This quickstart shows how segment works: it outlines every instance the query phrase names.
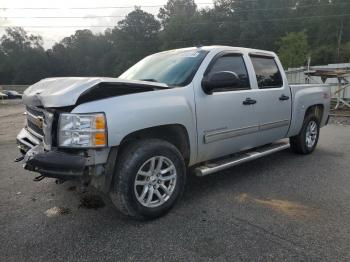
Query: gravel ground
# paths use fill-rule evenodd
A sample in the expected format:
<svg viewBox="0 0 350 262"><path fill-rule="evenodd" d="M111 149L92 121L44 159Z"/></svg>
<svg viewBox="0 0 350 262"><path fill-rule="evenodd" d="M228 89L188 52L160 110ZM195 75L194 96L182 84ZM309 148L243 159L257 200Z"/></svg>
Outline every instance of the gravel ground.
<svg viewBox="0 0 350 262"><path fill-rule="evenodd" d="M24 107L21 103L21 100L4 100L0 102L0 144L15 141L16 134L24 124L24 116L23 118Z"/></svg>
<svg viewBox="0 0 350 262"><path fill-rule="evenodd" d="M10 105L0 104L0 224L1 228L0 249L0 261L201 261L350 261L350 126L342 125L330 125L322 129L318 148L312 155L304 156L294 155L288 150L203 178L190 176L184 197L168 215L157 220L145 223L131 221L117 212L108 198L91 189L89 193L82 195L76 192L74 183L68 182L57 186L52 179L47 179L40 182L32 182L34 174L24 171L19 163L12 163L17 153L15 137L23 122L23 106L14 102Z"/></svg>
<svg viewBox="0 0 350 262"><path fill-rule="evenodd" d="M329 124L342 125L350 125L350 116L331 116L329 122Z"/></svg>

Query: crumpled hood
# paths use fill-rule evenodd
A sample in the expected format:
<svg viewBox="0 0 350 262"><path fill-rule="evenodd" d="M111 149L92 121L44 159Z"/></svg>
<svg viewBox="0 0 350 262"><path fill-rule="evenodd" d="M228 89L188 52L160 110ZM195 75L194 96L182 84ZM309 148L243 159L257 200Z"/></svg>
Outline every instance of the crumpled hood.
<svg viewBox="0 0 350 262"><path fill-rule="evenodd" d="M44 79L36 83L29 87L24 91L22 99L24 104L28 105L50 107L62 107L75 105L82 94L87 92L90 88L100 89L99 84L103 83L111 85L114 85L113 88L118 88L118 86L126 86L129 90L136 86L138 87L139 92L146 91L151 91L157 89L165 89L169 88L167 85L160 83L141 81L128 80L115 78L99 77L59 77L57 78L50 78ZM125 92L126 95L131 92ZM118 95L120 95L120 91Z"/></svg>

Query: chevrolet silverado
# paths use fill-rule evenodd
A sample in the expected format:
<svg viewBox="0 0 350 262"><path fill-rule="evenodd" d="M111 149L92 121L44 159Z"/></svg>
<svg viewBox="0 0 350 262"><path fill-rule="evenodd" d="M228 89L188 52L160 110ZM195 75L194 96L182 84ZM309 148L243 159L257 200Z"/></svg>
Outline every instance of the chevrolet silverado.
<svg viewBox="0 0 350 262"><path fill-rule="evenodd" d="M22 98L26 108L26 125L16 137L21 154L16 161L23 160L25 169L39 173L34 180L38 181L46 177L56 178L59 183L72 179L80 181L82 187L92 185L109 195L117 208L123 213L135 219L149 219L158 217L170 210L184 190L187 173L204 176L290 147L294 153L307 154L313 152L317 144L321 127L327 124L330 106L330 88L325 85L289 85L281 63L275 53L261 50L222 46L209 46L171 50L151 55L141 60L117 78L95 77L69 77L44 79L26 89Z"/></svg>

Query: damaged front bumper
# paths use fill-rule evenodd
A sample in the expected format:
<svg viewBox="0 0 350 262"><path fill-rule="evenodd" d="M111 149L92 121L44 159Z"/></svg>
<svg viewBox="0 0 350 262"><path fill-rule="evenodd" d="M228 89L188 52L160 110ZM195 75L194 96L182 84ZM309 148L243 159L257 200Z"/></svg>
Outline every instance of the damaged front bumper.
<svg viewBox="0 0 350 262"><path fill-rule="evenodd" d="M18 162L23 160L23 167L27 170L39 173L44 177L56 178L64 181L74 179L88 180L93 177L100 177L106 173L106 166L111 148L89 149L72 152L61 150L57 148L50 148L50 151L44 145L43 140L41 140L35 136L24 127L17 136L17 144L22 155L15 160Z"/></svg>
<svg viewBox="0 0 350 262"><path fill-rule="evenodd" d="M18 135L17 136L17 144L20 151L24 156L28 151L41 143L41 140L30 133L26 128L22 128L22 129Z"/></svg>
<svg viewBox="0 0 350 262"><path fill-rule="evenodd" d="M39 144L28 151L25 156L24 161L24 168L30 171L37 172L46 177L56 178L60 179L65 180L80 178L84 175L86 164L86 158L82 156L58 151L45 151L41 144Z"/></svg>

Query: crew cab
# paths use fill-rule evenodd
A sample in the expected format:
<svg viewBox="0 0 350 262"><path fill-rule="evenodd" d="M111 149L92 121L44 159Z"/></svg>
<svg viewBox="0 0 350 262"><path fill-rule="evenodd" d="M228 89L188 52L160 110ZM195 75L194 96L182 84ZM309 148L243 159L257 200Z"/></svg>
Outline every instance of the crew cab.
<svg viewBox="0 0 350 262"><path fill-rule="evenodd" d="M327 124L330 106L330 88L325 85L289 85L281 63L274 52L226 46L208 46L172 50L153 54L141 60L117 78L95 77L69 77L44 79L29 87L23 95L27 118L26 125L17 136L18 145L22 155L16 161L23 160L25 169L39 173L35 180L40 180L46 177L55 178L59 183L71 179L79 180L83 186L92 185L111 196L112 201L121 212L135 219L149 219L161 216L171 209L182 193L189 173L204 176L288 148L299 154L310 154L316 147L321 127Z"/></svg>

